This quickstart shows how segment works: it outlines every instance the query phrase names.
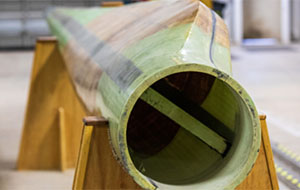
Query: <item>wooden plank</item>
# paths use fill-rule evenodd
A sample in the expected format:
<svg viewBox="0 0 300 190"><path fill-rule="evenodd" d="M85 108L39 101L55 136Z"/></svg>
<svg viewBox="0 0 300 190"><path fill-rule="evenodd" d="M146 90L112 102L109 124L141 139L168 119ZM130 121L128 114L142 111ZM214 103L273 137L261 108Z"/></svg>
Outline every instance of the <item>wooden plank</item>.
<svg viewBox="0 0 300 190"><path fill-rule="evenodd" d="M199 138L211 147L218 151L219 153L223 154L227 148L226 139L225 139L219 135L199 121L167 99L152 88L149 88L141 95L141 99L159 111L190 132Z"/></svg>
<svg viewBox="0 0 300 190"><path fill-rule="evenodd" d="M267 128L266 119L266 115L260 115L261 125L262 135L262 139L264 143L264 148L266 155L267 166L269 171L272 187L273 190L278 190L279 188L278 180L275 167L274 164L273 154L272 151L270 140Z"/></svg>
<svg viewBox="0 0 300 190"><path fill-rule="evenodd" d="M121 1L104 1L102 2L101 3L101 7L117 7L122 6L125 4Z"/></svg>
<svg viewBox="0 0 300 190"><path fill-rule="evenodd" d="M269 172L267 166L268 166L265 154L266 155L264 147L264 142L261 142L261 145L259 155L253 168L250 173L244 181L236 188L237 190L256 189L268 189L268 190L272 189L272 185L270 179Z"/></svg>
<svg viewBox="0 0 300 190"><path fill-rule="evenodd" d="M86 125L95 126L108 127L108 120L102 117L92 116L87 116L88 117L84 117L83 121L85 126Z"/></svg>
<svg viewBox="0 0 300 190"><path fill-rule="evenodd" d="M82 189L143 189L137 185L133 179L121 166L116 160L112 152L112 148L109 142L108 131L108 127L94 127L94 131L91 137L91 142L90 149L88 157L86 169L85 173L77 172L81 175L84 175L84 184Z"/></svg>
<svg viewBox="0 0 300 190"><path fill-rule="evenodd" d="M253 168L250 173L244 181L236 188L237 190L254 189L268 189L277 190L279 189L278 184L278 182L274 165L273 157L268 134L266 123L266 117L263 115L261 115L260 118L262 134L262 138L260 151L256 162Z"/></svg>
<svg viewBox="0 0 300 190"><path fill-rule="evenodd" d="M59 132L60 154L60 167L61 171L62 171L66 170L67 166L67 159L66 154L67 150L66 143L66 134L65 117L65 113L63 108L61 106L58 110L59 122Z"/></svg>
<svg viewBox="0 0 300 190"><path fill-rule="evenodd" d="M208 7L212 9L213 7L213 5L212 0L201 0L201 2L202 2Z"/></svg>
<svg viewBox="0 0 300 190"><path fill-rule="evenodd" d="M82 136L79 154L73 183L73 189L83 189L84 185L86 171L88 158L93 131L94 126L84 126L82 134Z"/></svg>

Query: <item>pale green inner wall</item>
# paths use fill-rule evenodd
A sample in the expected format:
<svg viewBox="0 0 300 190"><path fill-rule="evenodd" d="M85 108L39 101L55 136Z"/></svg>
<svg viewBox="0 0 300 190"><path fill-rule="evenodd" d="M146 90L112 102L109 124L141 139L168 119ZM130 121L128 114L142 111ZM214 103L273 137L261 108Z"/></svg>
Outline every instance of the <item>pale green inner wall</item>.
<svg viewBox="0 0 300 190"><path fill-rule="evenodd" d="M232 157L239 155L240 162L248 159L243 156L249 154L250 148L246 148L247 152L245 152L234 154L241 145L245 150L245 145L251 144L251 130L252 123L250 114L242 99L226 84L217 79L209 96L214 97L209 99L206 103L207 108L215 106L215 102L210 100L216 100L224 95L229 99L222 99L216 103L220 104L220 106L216 108L217 112L223 113L230 109L235 110L230 112L217 119L231 123L232 131L235 135L234 143L226 157L224 158L218 153L193 135L188 131L182 128L179 130L176 136L167 147L158 153L150 157L141 156L130 149L130 155L137 169L146 176L158 182L166 184L179 185L202 182L208 179L224 167ZM227 109L228 104L232 104L234 104ZM225 167L235 167L233 165Z"/></svg>
<svg viewBox="0 0 300 190"><path fill-rule="evenodd" d="M132 158L136 168L145 175L149 177L154 180L165 183L170 184L184 184L193 181L201 176L207 170L213 165L218 164L222 159L221 155L212 149L196 137L186 130L181 127L177 134L170 144L156 155L144 159L138 156L135 156L135 152L131 152L131 158Z"/></svg>
<svg viewBox="0 0 300 190"><path fill-rule="evenodd" d="M248 108L247 108L245 100L247 101L247 99L242 100L240 96L234 90L230 89L238 104L238 108L235 119L235 138L231 150L227 156L224 161L224 165L217 169L218 173L207 180L206 183L202 184L204 188L208 187L213 179L215 184L217 184L216 188L219 189L226 187L229 189L233 189L233 187L241 183L250 171L254 163L247 163L247 161L252 159L257 155L259 148L260 136L260 132L256 134L253 139L253 127L259 127L257 115L255 119L250 118L252 114ZM229 180L235 178L236 181ZM257 149L253 150L256 145ZM227 85L228 89L230 87Z"/></svg>
<svg viewBox="0 0 300 190"><path fill-rule="evenodd" d="M216 80L209 94L205 100L202 105L203 108L227 126L228 126L231 131L234 131L235 125L235 113L238 113L239 108L236 99L232 94L232 93L229 86L224 85L222 81L218 80Z"/></svg>
<svg viewBox="0 0 300 190"><path fill-rule="evenodd" d="M255 143L252 138L253 132L253 126L255 126L257 121L253 121L251 118L251 114L248 109L244 101L232 90L232 94L236 99L239 105L238 120L236 120L236 129L235 131L236 137L234 140L233 146L227 156L222 160L213 163L213 161L209 160L211 162L199 162L198 164L202 165L204 168L208 168L207 170L197 177L192 178L196 181L188 181L191 183L187 184L178 186L176 183L172 184L168 184L155 181L155 184L161 189L170 189L174 190L181 189L189 190L200 189L234 189L235 186L242 182L242 181L247 175L251 168L250 169L248 163L246 163L248 159L253 159L254 153L249 153L253 147ZM207 157L208 152L207 154L201 154L209 159L213 159L213 155ZM185 162L185 165L187 165L191 162ZM210 164L211 167L208 167L207 164Z"/></svg>

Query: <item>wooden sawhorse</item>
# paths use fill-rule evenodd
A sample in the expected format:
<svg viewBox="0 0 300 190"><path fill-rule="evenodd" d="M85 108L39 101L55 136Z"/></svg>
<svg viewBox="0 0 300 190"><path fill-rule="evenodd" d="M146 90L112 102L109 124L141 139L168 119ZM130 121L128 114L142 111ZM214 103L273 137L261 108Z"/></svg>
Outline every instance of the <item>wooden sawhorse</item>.
<svg viewBox="0 0 300 190"><path fill-rule="evenodd" d="M74 180L73 189L141 189L126 172L115 159L112 152L107 133L108 125L107 121L102 118L86 117L84 121L85 126L82 131L80 118L89 113L84 107L76 93L67 72L55 38L40 38L37 42L33 67L32 71L30 89L19 156L18 167L19 170L28 169L58 169L62 170L74 167L80 145L80 151ZM261 115L260 118L262 133L262 141L259 155L255 165L248 177L236 188L238 189L278 189L278 183L275 171L273 157L266 124L266 116Z"/></svg>
<svg viewBox="0 0 300 190"><path fill-rule="evenodd" d="M82 135L81 144L74 180L73 189L141 189L123 169L114 156L109 143L108 132L108 122L104 118L98 117L86 117L82 120L84 121L84 126ZM273 190L277 190L279 189L277 177L274 165L273 156L266 123L266 115L260 115L261 128L262 132L262 138L260 151L254 167L248 176L236 189L238 190L255 189L260 190L264 189Z"/></svg>

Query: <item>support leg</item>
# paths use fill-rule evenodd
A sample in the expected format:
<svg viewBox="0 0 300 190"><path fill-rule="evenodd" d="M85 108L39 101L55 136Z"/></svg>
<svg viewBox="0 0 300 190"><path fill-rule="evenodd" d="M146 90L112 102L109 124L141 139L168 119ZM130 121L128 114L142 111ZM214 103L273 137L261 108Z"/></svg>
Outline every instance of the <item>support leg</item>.
<svg viewBox="0 0 300 190"><path fill-rule="evenodd" d="M37 41L30 83L30 87L25 117L17 167L18 170L39 170L43 169L54 170L63 170L67 168L75 167L80 144L82 122L81 119L84 116L89 114L81 102L74 88L62 57L59 51L57 42L55 38L47 37L49 38L42 38Z"/></svg>
<svg viewBox="0 0 300 190"><path fill-rule="evenodd" d="M108 121L102 118L92 117L88 117L84 119L84 124L85 124L78 161L74 179L73 190L84 189L141 189L127 173L123 169L120 164L116 161L109 143L108 132Z"/></svg>

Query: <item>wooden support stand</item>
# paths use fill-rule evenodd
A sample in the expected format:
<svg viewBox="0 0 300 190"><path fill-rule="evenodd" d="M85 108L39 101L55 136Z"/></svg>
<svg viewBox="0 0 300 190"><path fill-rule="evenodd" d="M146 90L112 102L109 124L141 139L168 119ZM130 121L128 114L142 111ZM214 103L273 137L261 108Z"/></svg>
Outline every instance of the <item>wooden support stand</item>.
<svg viewBox="0 0 300 190"><path fill-rule="evenodd" d="M253 189L266 189L278 190L279 188L278 181L274 164L273 155L270 142L267 126L266 121L266 115L260 115L261 131L262 136L261 143L260 151L258 157L254 166L252 170L248 176L236 189L240 190Z"/></svg>
<svg viewBox="0 0 300 190"><path fill-rule="evenodd" d="M108 137L108 123L105 119L101 118L93 117L85 117L84 120L84 126L81 143L75 175L73 185L73 189L141 189L134 181L129 174L126 173L121 166L116 160L112 152Z"/></svg>
<svg viewBox="0 0 300 190"><path fill-rule="evenodd" d="M74 167L79 153L78 161L73 185L73 189L141 189L133 180L122 168L120 164L114 158L108 138L108 122L102 118L88 117L84 119L84 128L82 128L82 122L80 118L90 114L84 107L76 93L67 71L62 57L59 52L56 38L42 38L37 41L34 60L31 77L30 89L25 118L21 143L17 169L58 169L63 170L67 168ZM262 141L259 155L255 165L249 175L236 189L278 189L278 183L273 161L273 157L266 124L266 116L260 116L262 135Z"/></svg>
<svg viewBox="0 0 300 190"><path fill-rule="evenodd" d="M123 169L113 156L107 133L108 127L108 123L104 118L90 117L86 117L84 120L84 126L79 156L74 179L73 189L141 189ZM262 133L262 141L259 155L255 164L252 170L248 176L236 189L240 190L266 189L278 190L279 188L274 164L272 151L268 134L265 115L261 115L260 118Z"/></svg>
<svg viewBox="0 0 300 190"><path fill-rule="evenodd" d="M31 76L30 88L25 117L18 161L17 169L21 170L26 169L56 169L63 170L67 168L75 167L77 157L79 150L82 127L82 123L81 118L89 114L82 104L75 91L61 55L59 51L56 39L52 37L45 37L37 40L35 54Z"/></svg>

